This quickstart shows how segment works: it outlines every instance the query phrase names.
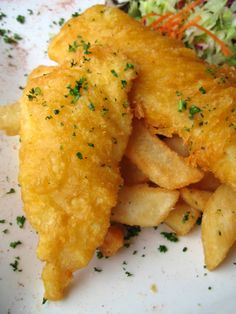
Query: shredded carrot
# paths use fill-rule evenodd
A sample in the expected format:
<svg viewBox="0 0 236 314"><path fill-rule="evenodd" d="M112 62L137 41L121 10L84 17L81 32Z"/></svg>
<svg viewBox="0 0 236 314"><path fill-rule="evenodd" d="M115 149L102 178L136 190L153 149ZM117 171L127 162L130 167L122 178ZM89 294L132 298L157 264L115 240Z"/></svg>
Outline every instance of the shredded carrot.
<svg viewBox="0 0 236 314"><path fill-rule="evenodd" d="M164 15L163 15L160 17L155 21L148 26L150 28L156 28L158 24L159 24L172 15L172 13L168 13Z"/></svg>
<svg viewBox="0 0 236 314"><path fill-rule="evenodd" d="M177 34L177 38L180 39L182 39L184 31L189 28L193 26L195 25L193 24L195 24L201 20L201 17L200 16L196 16L195 18L191 20L186 24L182 27L180 28Z"/></svg>

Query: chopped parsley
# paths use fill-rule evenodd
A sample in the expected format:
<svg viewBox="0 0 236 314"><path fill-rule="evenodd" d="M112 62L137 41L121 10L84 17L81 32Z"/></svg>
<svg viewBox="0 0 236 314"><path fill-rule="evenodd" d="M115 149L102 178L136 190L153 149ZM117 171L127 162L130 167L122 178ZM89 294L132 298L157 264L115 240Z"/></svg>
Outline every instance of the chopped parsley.
<svg viewBox="0 0 236 314"><path fill-rule="evenodd" d="M199 89L199 90L202 94L206 94L206 92L205 88L201 86Z"/></svg>
<svg viewBox="0 0 236 314"><path fill-rule="evenodd" d="M16 19L19 23L24 24L25 22L25 17L21 15L18 15Z"/></svg>
<svg viewBox="0 0 236 314"><path fill-rule="evenodd" d="M10 188L10 190L5 194L12 194L16 192L14 188Z"/></svg>
<svg viewBox="0 0 236 314"><path fill-rule="evenodd" d="M38 87L34 87L36 88L33 88L30 90L28 95L27 96L29 101L31 101L37 97L37 96L42 94L42 92L40 88Z"/></svg>
<svg viewBox="0 0 236 314"><path fill-rule="evenodd" d="M6 234L10 231L8 229L4 229L2 232L5 234Z"/></svg>
<svg viewBox="0 0 236 314"><path fill-rule="evenodd" d="M125 80L121 80L122 88L125 88L127 85L127 81Z"/></svg>
<svg viewBox="0 0 236 314"><path fill-rule="evenodd" d="M24 222L25 224L26 218L23 216L17 216L16 219L17 225L21 228L25 227L24 226Z"/></svg>
<svg viewBox="0 0 236 314"><path fill-rule="evenodd" d="M185 252L188 250L187 246L186 248L185 246L182 251Z"/></svg>
<svg viewBox="0 0 236 314"><path fill-rule="evenodd" d="M184 223L188 221L189 219L190 211L187 211L184 215L182 221L182 223Z"/></svg>
<svg viewBox="0 0 236 314"><path fill-rule="evenodd" d="M53 110L53 111L55 115L58 115L60 112L60 110L56 109Z"/></svg>
<svg viewBox="0 0 236 314"><path fill-rule="evenodd" d="M161 236L162 235L168 240L172 242L178 242L179 240L176 234L177 233L169 232L170 233L166 232L161 232Z"/></svg>
<svg viewBox="0 0 236 314"><path fill-rule="evenodd" d="M118 76L117 72L113 69L112 68L111 72L114 77L118 77Z"/></svg>
<svg viewBox="0 0 236 314"><path fill-rule="evenodd" d="M133 274L127 271L124 273L128 276L126 277L130 277L134 275Z"/></svg>
<svg viewBox="0 0 236 314"><path fill-rule="evenodd" d="M209 285L208 290L212 290L212 287L210 286Z"/></svg>
<svg viewBox="0 0 236 314"><path fill-rule="evenodd" d="M29 9L26 10L29 12L29 15L33 15L33 10Z"/></svg>
<svg viewBox="0 0 236 314"><path fill-rule="evenodd" d="M65 20L64 18L60 18L59 22L57 23L61 26L64 24Z"/></svg>
<svg viewBox="0 0 236 314"><path fill-rule="evenodd" d="M160 245L158 249L161 253L166 253L168 250L168 248L164 245Z"/></svg>
<svg viewBox="0 0 236 314"><path fill-rule="evenodd" d="M134 65L130 63L127 63L124 70L126 71L130 69L134 69Z"/></svg>
<svg viewBox="0 0 236 314"><path fill-rule="evenodd" d="M48 300L49 299L43 298L42 304L44 305Z"/></svg>
<svg viewBox="0 0 236 314"><path fill-rule="evenodd" d="M0 220L0 223L4 224L6 221L7 220L4 219Z"/></svg>
<svg viewBox="0 0 236 314"><path fill-rule="evenodd" d="M194 105L192 105L189 109L189 118L192 119L194 118L194 115L202 111L200 108Z"/></svg>
<svg viewBox="0 0 236 314"><path fill-rule="evenodd" d="M14 241L16 242L12 242L10 243L10 247L15 249L17 246L22 244L22 242L20 241Z"/></svg>
<svg viewBox="0 0 236 314"><path fill-rule="evenodd" d="M74 12L72 15L72 17L76 17L80 16L80 13L78 12Z"/></svg>
<svg viewBox="0 0 236 314"><path fill-rule="evenodd" d="M71 44L69 44L68 49L69 52L76 52L76 51L79 46L80 45L76 42L78 41L75 41Z"/></svg>
<svg viewBox="0 0 236 314"><path fill-rule="evenodd" d="M67 86L67 88L69 91L69 95L73 96L71 103L75 104L79 99L81 96L81 95L80 91L83 87L86 91L88 83L86 78L82 77L79 81L76 81L76 83L74 87L73 87L70 85Z"/></svg>
<svg viewBox="0 0 236 314"><path fill-rule="evenodd" d="M102 272L102 269L95 267L94 266L94 271L98 272Z"/></svg>
<svg viewBox="0 0 236 314"><path fill-rule="evenodd" d="M88 106L88 107L91 111L95 111L95 107L93 103L90 103Z"/></svg>
<svg viewBox="0 0 236 314"><path fill-rule="evenodd" d="M18 271L16 272L22 272L22 269L17 268L19 267L19 262L20 258L19 257L15 257L15 261L14 262L9 264L13 269L14 272Z"/></svg>
<svg viewBox="0 0 236 314"><path fill-rule="evenodd" d="M94 144L92 143L88 143L88 146L94 148Z"/></svg>
<svg viewBox="0 0 236 314"><path fill-rule="evenodd" d="M184 112L182 111L186 110L187 106L187 102L184 100L180 100L178 104L178 112Z"/></svg>
<svg viewBox="0 0 236 314"><path fill-rule="evenodd" d="M76 155L78 159L82 160L83 158L83 156L81 152L77 152Z"/></svg>
<svg viewBox="0 0 236 314"><path fill-rule="evenodd" d="M74 59L72 59L70 63L71 68L72 67L77 65L77 61L76 63Z"/></svg>
<svg viewBox="0 0 236 314"><path fill-rule="evenodd" d="M2 12L0 12L0 21L4 18L8 16Z"/></svg>

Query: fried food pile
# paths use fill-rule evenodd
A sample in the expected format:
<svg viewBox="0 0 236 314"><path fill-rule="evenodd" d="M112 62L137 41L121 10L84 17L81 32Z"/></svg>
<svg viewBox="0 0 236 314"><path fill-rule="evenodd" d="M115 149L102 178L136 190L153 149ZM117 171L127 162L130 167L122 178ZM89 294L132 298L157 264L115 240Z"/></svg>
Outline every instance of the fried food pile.
<svg viewBox="0 0 236 314"><path fill-rule="evenodd" d="M30 76L21 101L21 125L20 172L19 181L21 185L24 209L30 222L39 235L39 242L37 254L40 259L46 262L42 275L45 287L45 298L52 300L62 299L64 288L69 284L73 272L87 265L97 248L101 245L110 225L110 211L116 205L118 189L122 182L119 170L119 163L124 153L131 130L132 115L128 104L127 93L131 87L131 83L135 76L134 69L124 70L129 60L121 55L115 55L108 50L97 48L79 52L74 57L73 65L68 63L55 67L39 67ZM118 80L110 71L117 73Z"/></svg>
<svg viewBox="0 0 236 314"><path fill-rule="evenodd" d="M14 122L7 123L5 118L10 116L11 108L5 106L0 113L0 128L7 130L10 134L16 134L18 126L18 112L21 111L20 126L21 145L20 152L20 181L25 211L30 222L39 235L38 257L46 263L43 272L46 299L55 300L62 298L74 272L87 265L98 246L104 255L114 255L124 244L124 224L131 226L150 227L164 222L178 235L184 236L191 231L202 215L202 237L206 266L211 270L217 267L223 260L236 239L236 70L225 66L221 68L210 66L199 60L190 49L184 48L181 42L160 35L146 28L118 9L97 5L67 22L49 46L49 56L60 65L53 67L40 67L32 72L20 102L20 110L15 110Z"/></svg>
<svg viewBox="0 0 236 314"><path fill-rule="evenodd" d="M198 165L206 171L212 171L222 182L230 184L235 190L236 186L236 135L235 131L236 125L236 90L235 83L221 75L217 76L216 71L197 58L194 52L190 49L184 48L181 42L158 34L146 28L123 12L117 9L99 5L90 8L78 17L72 19L65 24L59 34L54 38L49 47L49 57L59 63L68 58L73 58L73 54L69 51L68 46L77 44L79 35L92 44L108 45L118 52L124 53L139 66L139 74L131 93L131 101L135 107L137 117L144 117L147 123L156 128L156 133L170 137L174 134L178 134L184 141L190 150L189 162L194 166Z"/></svg>

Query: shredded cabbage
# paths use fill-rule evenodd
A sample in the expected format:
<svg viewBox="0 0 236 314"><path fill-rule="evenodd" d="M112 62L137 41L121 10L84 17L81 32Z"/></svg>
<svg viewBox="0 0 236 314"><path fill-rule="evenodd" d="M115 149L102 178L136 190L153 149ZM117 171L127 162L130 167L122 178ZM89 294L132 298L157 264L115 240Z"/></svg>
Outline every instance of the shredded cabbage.
<svg viewBox="0 0 236 314"><path fill-rule="evenodd" d="M207 61L208 63L215 64L229 63L236 66L236 0L208 0L202 5L195 8L189 16L188 20L192 20L195 16L200 16L201 20L197 23L210 31L216 36L225 43L226 46L230 48L232 52L232 56L228 57L224 56L219 45L207 34L196 27L192 27L186 30L184 34L183 41L187 47L193 48L199 57ZM186 1L180 0L131 0L128 13L132 16L138 19L141 17L153 12L161 15L168 12L175 13L179 10L177 8L185 3L191 2L190 0ZM152 22L156 18L150 17L147 22Z"/></svg>

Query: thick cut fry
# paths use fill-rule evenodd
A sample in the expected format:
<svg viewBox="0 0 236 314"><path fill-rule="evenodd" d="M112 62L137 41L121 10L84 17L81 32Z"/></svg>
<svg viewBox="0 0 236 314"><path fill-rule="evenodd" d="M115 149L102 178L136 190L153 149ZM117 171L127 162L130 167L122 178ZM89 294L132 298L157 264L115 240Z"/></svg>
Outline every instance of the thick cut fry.
<svg viewBox="0 0 236 314"><path fill-rule="evenodd" d="M52 59L61 62L67 58L73 58L73 53L69 47L75 42L80 46L80 36L87 42L108 45L117 50L125 53L139 68L140 74L135 83L131 93L131 99L135 108L136 116L145 118L148 123L168 135L178 134L188 146L190 153L189 161L193 164L197 164L206 171L211 171L223 182L229 184L236 189L236 134L235 130L236 124L236 85L229 78L222 79L216 76L214 70L207 64L197 58L193 50L185 48L181 42L147 29L131 17L117 9L99 5L90 8L79 16L68 21L51 43L49 50L49 54Z"/></svg>
<svg viewBox="0 0 236 314"><path fill-rule="evenodd" d="M136 120L134 124L133 131L126 151L126 155L142 172L148 176L151 181L162 187L169 189L177 189L198 181L202 178L203 175L201 171L188 165L183 158L173 151L156 136L151 134L145 126L141 122Z"/></svg>
<svg viewBox="0 0 236 314"><path fill-rule="evenodd" d="M185 235L190 232L196 223L197 220L201 214L200 211L199 211L187 204L182 200L179 200L177 204L175 206L173 211L171 211L167 218L166 217L165 223L171 228L179 235Z"/></svg>
<svg viewBox="0 0 236 314"><path fill-rule="evenodd" d="M19 102L15 102L17 103L9 104L11 105L0 106L0 130L4 130L5 131L7 135L17 135L19 134L20 124L20 106Z"/></svg>
<svg viewBox="0 0 236 314"><path fill-rule="evenodd" d="M132 68L125 72L125 65L130 62L125 56L115 54L101 48L89 50L89 58L85 55L77 55L73 61L75 65L68 64L58 67L39 69L30 76L21 101L21 121L20 178L24 208L28 219L39 235L39 242L37 254L40 259L46 262L42 276L45 287L45 298L52 300L62 299L64 290L70 281L73 272L87 265L96 250L102 243L109 227L111 210L116 204L119 187L122 181L119 171L119 163L123 156L131 130L132 115L128 103L127 93L136 74ZM116 72L119 79L110 73L112 68ZM39 76L42 69L45 75ZM122 84L121 79L127 83Z"/></svg>
<svg viewBox="0 0 236 314"><path fill-rule="evenodd" d="M205 259L205 263L208 269L211 270L215 269L225 258L229 250L235 241L236 239L236 193L229 187L225 185L221 185L210 198L207 204L203 214L202 225L202 238L204 250Z"/></svg>
<svg viewBox="0 0 236 314"><path fill-rule="evenodd" d="M146 185L138 185L130 187L125 186L121 190L118 197L118 204L112 211L111 221L118 222L123 224L132 225L138 225L142 227L147 227L156 226L165 220L168 215L173 208L178 199L179 195L179 191L170 191L163 189L150 187Z"/></svg>
<svg viewBox="0 0 236 314"><path fill-rule="evenodd" d="M118 224L115 224L110 226L102 244L99 249L101 249L100 250L104 256L112 256L116 254L119 249L123 247L124 243L124 228L123 226Z"/></svg>
<svg viewBox="0 0 236 314"><path fill-rule="evenodd" d="M143 174L143 172L142 171L138 169L138 167L131 162L128 158L124 157L122 160L121 165L121 173L122 177L124 180L124 184L127 185L133 185L147 182L149 180L147 176Z"/></svg>
<svg viewBox="0 0 236 314"><path fill-rule="evenodd" d="M181 198L190 206L201 211L204 211L206 204L208 200L212 194L211 192L207 191L200 190L187 188L184 188L180 190L180 192Z"/></svg>

